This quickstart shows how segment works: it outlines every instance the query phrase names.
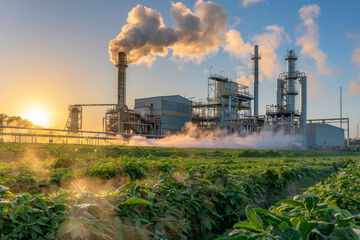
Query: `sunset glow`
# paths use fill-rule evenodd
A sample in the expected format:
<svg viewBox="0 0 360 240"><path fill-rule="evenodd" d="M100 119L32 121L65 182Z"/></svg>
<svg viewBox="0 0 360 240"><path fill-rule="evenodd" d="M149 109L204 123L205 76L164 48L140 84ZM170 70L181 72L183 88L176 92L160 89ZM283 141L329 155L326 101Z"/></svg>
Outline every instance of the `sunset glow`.
<svg viewBox="0 0 360 240"><path fill-rule="evenodd" d="M30 121L35 125L41 126L43 127L47 125L48 125L48 113L46 110L39 108L34 108L28 110L25 116L26 119Z"/></svg>

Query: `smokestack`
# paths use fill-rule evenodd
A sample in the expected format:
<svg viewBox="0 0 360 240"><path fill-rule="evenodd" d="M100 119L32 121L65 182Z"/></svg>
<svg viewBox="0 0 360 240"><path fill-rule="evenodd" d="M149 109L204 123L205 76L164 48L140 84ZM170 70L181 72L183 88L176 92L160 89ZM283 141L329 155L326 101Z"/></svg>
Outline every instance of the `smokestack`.
<svg viewBox="0 0 360 240"><path fill-rule="evenodd" d="M259 74L258 76L259 71L258 60L262 58L261 57L258 53L258 45L255 45L254 48L254 53L251 58L253 61L253 65L254 83L254 115L257 116L258 116L258 109L259 95L258 90L259 92L259 86L258 88L259 82Z"/></svg>
<svg viewBox="0 0 360 240"><path fill-rule="evenodd" d="M127 62L127 58L125 52L118 52L118 63L116 66L118 69L118 102L117 102L119 110L120 109L124 109L126 104L126 68L128 67Z"/></svg>

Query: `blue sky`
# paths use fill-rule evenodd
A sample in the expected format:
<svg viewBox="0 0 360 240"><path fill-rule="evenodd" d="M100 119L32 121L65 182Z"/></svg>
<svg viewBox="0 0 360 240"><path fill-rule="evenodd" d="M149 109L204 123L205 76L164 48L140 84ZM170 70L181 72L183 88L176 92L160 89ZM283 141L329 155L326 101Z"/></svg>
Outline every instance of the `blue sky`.
<svg viewBox="0 0 360 240"><path fill-rule="evenodd" d="M356 125L360 117L360 93L358 88L360 84L360 60L357 61L356 49L360 47L360 30L359 1L261 1L245 6L243 1L215 1L227 14L227 24L224 34L232 30L240 33L244 44L245 53L233 48L225 50L225 45L230 46L228 39L217 45L217 50L208 55L204 55L201 61L194 61L184 58L172 59L174 51L171 47L166 57L157 56L151 67L145 64L130 64L127 73L127 103L131 108L135 98L163 95L179 94L186 97L205 98L207 93L207 79L208 69L212 66L212 72L221 73L235 79L250 79L249 59L238 54L247 55L246 49L257 41L266 45L273 37L277 44L273 49L264 49L264 45L259 44L259 50L266 56L275 56L275 61L263 59L259 68L268 71L260 85L260 113L264 113L266 105L275 103L275 77L287 67L284 58L287 49L294 49L299 57L297 68L309 76L308 118L330 118L339 116L339 86L343 87L344 98L343 116L351 118L351 137L356 137ZM169 14L173 6L170 1L88 1L1 0L0 8L0 111L12 115L23 115L27 109L36 106L47 109L52 119L51 125L55 127L63 127L67 117L67 105L75 103L116 103L116 69L110 60L108 49L109 41L117 37L127 23L128 13L139 4L159 12L166 27L176 28L176 22ZM317 44L315 50L307 54L302 52L304 46L298 43L300 38L308 33L304 19L310 19L316 32L311 35ZM85 109L84 127L90 129L100 129L103 109ZM321 65L330 72L318 70L316 63L319 51L322 58ZM195 0L181 2L194 13ZM304 7L309 10L302 20L299 10ZM268 26L276 26L276 30L269 30ZM233 44L237 43L239 39L233 39ZM309 9L314 4L319 7ZM271 62L277 63L271 68Z"/></svg>

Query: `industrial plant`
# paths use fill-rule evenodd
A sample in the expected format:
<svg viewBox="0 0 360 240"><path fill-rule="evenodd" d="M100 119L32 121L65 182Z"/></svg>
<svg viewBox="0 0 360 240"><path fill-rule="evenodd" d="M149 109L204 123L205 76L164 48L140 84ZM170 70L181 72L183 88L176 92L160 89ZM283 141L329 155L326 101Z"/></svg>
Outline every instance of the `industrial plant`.
<svg viewBox="0 0 360 240"><path fill-rule="evenodd" d="M130 110L126 104L126 70L128 66L126 53L118 52L118 94L117 104L95 104L73 105L69 106L69 117L66 124L67 131L82 131L82 108L88 106L109 106L103 118L103 132L128 136L138 135L150 138L162 138L167 135L181 130L187 122L191 122L202 129L223 129L225 134L237 134L243 136L264 131L281 131L285 134L298 136L303 145L315 149L344 148L344 129L328 124L340 122L347 124L347 134L349 134L348 118L320 119L307 119L307 79L306 74L295 69L298 58L294 50L288 51L285 57L287 64L287 72L280 73L276 83L276 104L266 105L266 112L263 116L259 114L259 62L261 58L259 47L255 44L254 52L251 56L253 78L254 76L254 95L250 94L249 87L238 83L230 78L219 74L210 74L208 78L208 93L205 101L192 101L179 95L167 96L159 96L147 98L135 99L135 108ZM300 103L300 109L296 109L297 103Z"/></svg>
<svg viewBox="0 0 360 240"><path fill-rule="evenodd" d="M298 140L297 144L311 149L332 150L344 149L345 143L344 139L345 127L347 136L347 146L349 146L349 118L313 119L307 119L307 77L305 73L297 70L296 65L298 58L294 50L288 50L284 58L287 63L287 68L285 72L279 74L274 87L276 94L275 104L267 105L265 114L259 115L259 63L261 59L259 48L256 44L253 53L248 59L252 61L253 89L253 94L249 92L249 87L239 83L221 74L209 74L207 81L207 95L204 101L193 101L179 95L163 96L158 96L136 99L134 109L130 109L126 103L126 70L128 65L126 52L118 52L118 60L116 66L118 72L117 87L117 102L106 104L89 103L85 104L74 104L68 106L69 113L64 129L54 129L34 128L28 129L23 127L5 126L0 127L1 142L5 136L15 137L15 141L21 141L21 137L31 137L31 142L37 142L38 138L48 138L49 143L57 139L65 143L71 138L89 144L116 144L123 144L134 136L139 136L148 138L159 139L182 130L186 123L191 122L199 129L205 131L219 129L226 135L234 134L244 136L261 133L262 131L281 132L286 135L295 136ZM102 131L98 132L83 130L83 109L91 107L104 107L108 107L102 118ZM21 130L32 130L27 132L21 132ZM332 125L340 123L340 127ZM45 134L40 131L47 131Z"/></svg>

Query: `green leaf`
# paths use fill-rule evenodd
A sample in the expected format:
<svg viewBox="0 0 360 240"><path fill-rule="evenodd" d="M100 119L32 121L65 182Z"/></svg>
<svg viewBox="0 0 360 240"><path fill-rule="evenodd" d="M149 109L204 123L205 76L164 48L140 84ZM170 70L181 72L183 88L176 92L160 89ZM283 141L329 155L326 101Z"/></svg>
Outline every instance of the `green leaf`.
<svg viewBox="0 0 360 240"><path fill-rule="evenodd" d="M207 216L202 219L203 223L210 232L212 229L212 224L208 216Z"/></svg>
<svg viewBox="0 0 360 240"><path fill-rule="evenodd" d="M128 199L124 202L119 205L153 205L148 201L140 198L134 197L132 197Z"/></svg>
<svg viewBox="0 0 360 240"><path fill-rule="evenodd" d="M249 240L264 239L264 237L268 236L268 234L266 233L260 233L258 234L252 235L252 236L247 239Z"/></svg>
<svg viewBox="0 0 360 240"><path fill-rule="evenodd" d="M275 205L277 205L286 204L291 206L298 207L305 207L303 203L299 201L288 199L280 201Z"/></svg>
<svg viewBox="0 0 360 240"><path fill-rule="evenodd" d="M290 227L288 227L285 231L285 232L289 237L289 239L294 240L299 240L301 238L301 234L297 229Z"/></svg>
<svg viewBox="0 0 360 240"><path fill-rule="evenodd" d="M246 214L247 217L253 226L257 229L262 231L263 230L263 226L262 225L258 220L257 215L254 209L249 205L248 205L245 210Z"/></svg>
<svg viewBox="0 0 360 240"><path fill-rule="evenodd" d="M331 236L335 237L336 240L359 240L359 236L354 232L352 228L348 227L349 228L343 228L337 227L336 229L335 227L331 235Z"/></svg>
<svg viewBox="0 0 360 240"><path fill-rule="evenodd" d="M31 229L36 232L40 234L42 234L43 233L41 228L37 225L33 225L29 227L31 228Z"/></svg>
<svg viewBox="0 0 360 240"><path fill-rule="evenodd" d="M249 222L240 222L235 224L234 224L233 228L239 228L246 231L250 232L254 232L258 233L263 232L257 229Z"/></svg>
<svg viewBox="0 0 360 240"><path fill-rule="evenodd" d="M231 237L225 237L217 238L214 240L248 240L249 238L248 236L244 235L237 235L239 236Z"/></svg>
<svg viewBox="0 0 360 240"><path fill-rule="evenodd" d="M317 223L313 222L309 222L305 219L301 219L299 223L298 222L298 227L297 227L299 231L300 231L303 238L303 239L307 239L307 235L311 232L311 230L317 227L318 225Z"/></svg>

